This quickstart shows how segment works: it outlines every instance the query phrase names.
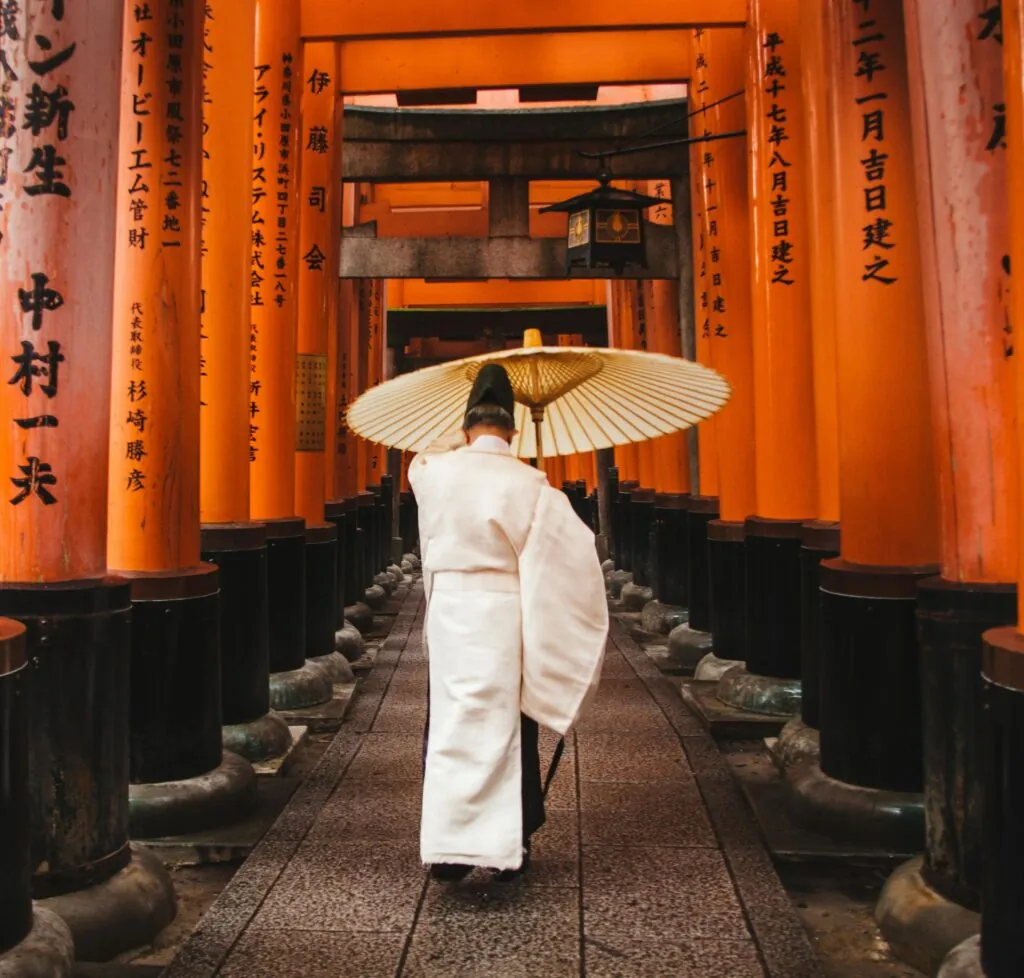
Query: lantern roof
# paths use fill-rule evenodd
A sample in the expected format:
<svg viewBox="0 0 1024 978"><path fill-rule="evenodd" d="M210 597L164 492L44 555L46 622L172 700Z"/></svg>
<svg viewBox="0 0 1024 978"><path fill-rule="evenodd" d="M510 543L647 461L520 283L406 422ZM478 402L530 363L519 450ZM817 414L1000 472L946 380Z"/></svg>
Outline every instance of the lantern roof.
<svg viewBox="0 0 1024 978"><path fill-rule="evenodd" d="M641 210L667 203L665 199L637 193L631 191L610 187L608 177L601 176L600 186L594 190L576 196L564 201L541 208L538 213L557 212L576 212L584 209L602 207L630 207Z"/></svg>

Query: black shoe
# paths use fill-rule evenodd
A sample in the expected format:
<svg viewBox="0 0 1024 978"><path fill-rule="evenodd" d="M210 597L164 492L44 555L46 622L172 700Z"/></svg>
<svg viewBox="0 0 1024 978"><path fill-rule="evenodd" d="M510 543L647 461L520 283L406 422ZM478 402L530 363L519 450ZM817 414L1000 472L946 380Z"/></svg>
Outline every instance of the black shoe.
<svg viewBox="0 0 1024 978"><path fill-rule="evenodd" d="M433 879L444 882L456 882L462 880L472 872L473 867L469 865L457 864L445 864L435 864L430 867L430 874Z"/></svg>
<svg viewBox="0 0 1024 978"><path fill-rule="evenodd" d="M514 881L526 873L530 866L530 862L531 854L529 845L527 845L524 852L522 864L518 869L514 869L495 871L493 875L494 881L500 883L506 883Z"/></svg>

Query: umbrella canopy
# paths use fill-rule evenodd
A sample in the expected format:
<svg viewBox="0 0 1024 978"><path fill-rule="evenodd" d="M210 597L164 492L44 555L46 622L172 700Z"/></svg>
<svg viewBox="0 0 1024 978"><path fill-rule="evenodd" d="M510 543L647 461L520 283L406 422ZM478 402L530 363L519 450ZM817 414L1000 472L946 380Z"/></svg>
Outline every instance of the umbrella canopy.
<svg viewBox="0 0 1024 978"><path fill-rule="evenodd" d="M461 427L469 394L479 370L487 363L500 362L509 375L517 403L516 418L517 433L511 448L519 458L570 455L649 439L690 427L712 415L726 403L732 391L724 378L708 367L676 357L639 351L600 348L528 346L432 366L385 382L361 395L348 410L348 425L360 436L378 444L418 453L438 438ZM536 430L539 426L542 452L538 453Z"/></svg>

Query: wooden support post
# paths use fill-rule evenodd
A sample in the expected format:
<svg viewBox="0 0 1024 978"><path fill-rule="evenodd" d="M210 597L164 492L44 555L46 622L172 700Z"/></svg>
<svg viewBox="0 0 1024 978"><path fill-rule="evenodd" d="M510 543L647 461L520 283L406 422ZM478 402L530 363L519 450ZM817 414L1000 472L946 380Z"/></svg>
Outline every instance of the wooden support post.
<svg viewBox="0 0 1024 978"><path fill-rule="evenodd" d="M295 463L296 513L306 521L307 595L306 658L326 668L336 682L351 681L351 670L335 649L339 607L344 605L338 591L339 573L338 526L325 518L325 474L328 458L328 400L329 324L337 291L338 236L341 222L341 187L340 180L342 141L340 102L336 88L339 69L339 46L332 42L308 42L303 45L301 76L302 129L300 151L299 235L297 253L298 324L296 370Z"/></svg>
<svg viewBox="0 0 1024 978"><path fill-rule="evenodd" d="M255 803L256 784L253 769L242 757L222 751L218 576L216 566L201 562L199 508L201 243L202 91L204 4L198 0L159 0L148 7L152 18L138 24L133 14L126 17L118 183L118 228L114 312L108 564L132 583L131 831L138 838L157 837L209 829L244 816ZM153 36L140 46L140 30ZM215 769L219 778L197 780Z"/></svg>
<svg viewBox="0 0 1024 978"><path fill-rule="evenodd" d="M269 709L269 652L266 530L262 524L250 522L250 405L253 397L250 352L249 282L251 273L252 235L239 232L251 219L251 160L253 118L237 109L252 96L251 76L255 38L255 0L208 0L205 6L203 98L202 307L200 378L200 542L202 559L218 566L221 601L220 651L223 740L225 748L255 763L283 755L292 743L287 724Z"/></svg>
<svg viewBox="0 0 1024 978"><path fill-rule="evenodd" d="M0 512L0 613L26 625L28 667L22 676L29 726L29 838L17 841L27 851L33 897L72 919L79 959L104 960L149 940L175 916L174 898L167 873L149 852L128 847L129 587L107 577L107 469L109 441L116 190L111 172L117 157L123 5L56 5L44 0L28 0L7 9L0 47L6 78L0 256L8 299L0 316L0 337L8 368L1 389L0 461L7 490ZM150 886L155 900L142 912L114 894L129 875ZM24 926L24 894L0 887L22 906L9 920L5 944ZM64 947L50 965L63 973L70 948ZM27 800L10 782L15 809ZM85 779L66 778L69 771L89 772ZM17 668L16 652L8 651L8 666ZM135 926L120 926L130 913Z"/></svg>
<svg viewBox="0 0 1024 978"><path fill-rule="evenodd" d="M290 711L322 704L331 698L331 678L317 665L307 662L308 631L305 521L296 509L296 394L298 315L298 270L303 261L299 238L300 120L304 87L302 49L299 37L298 12L289 0L257 0L253 103L253 117L250 305L252 385L250 442L251 450L251 517L267 524L271 692L271 706Z"/></svg>
<svg viewBox="0 0 1024 978"><path fill-rule="evenodd" d="M802 133L804 124L800 76L802 57L797 0L751 0L746 52L752 247L752 329L756 506L745 526L747 632L745 648L746 669L732 671L718 686L717 697L737 708L776 715L796 715L800 705L800 554L803 522L816 516L816 471L809 283L812 258L807 237L807 169Z"/></svg>
<svg viewBox="0 0 1024 978"><path fill-rule="evenodd" d="M876 917L899 958L934 974L951 948L977 931L984 842L978 775L984 764L982 748L982 634L989 629L1015 623L1018 538L1006 528L1017 525L1018 479L1015 445L1015 381L1009 321L1009 216L1006 204L1006 152L1002 47L978 15L978 5L950 0L926 5L913 0L905 5L915 143L925 305L941 527L942 576L922 582L917 600L921 656L926 838L925 856L897 870L882 892ZM942 905L946 919L938 924L934 904Z"/></svg>
<svg viewBox="0 0 1024 978"><path fill-rule="evenodd" d="M747 139L737 138L703 145L701 191L707 261L705 287L701 293L701 335L707 342L710 364L727 378L734 390L731 399L716 417L714 424L719 476L719 518L707 524L711 602L711 623L716 657L728 661L741 661L745 655L746 627L744 522L755 510L753 379L751 316L749 210ZM746 129L744 101L737 99L704 108L745 87L743 31L695 32L694 109L700 112L691 119L693 136Z"/></svg>
<svg viewBox="0 0 1024 978"><path fill-rule="evenodd" d="M937 869L940 893L951 880L969 885L982 906L980 954L975 940L956 951L943 971L1008 978L1024 968L1018 928L1024 906L1020 881L1024 859L1022 836L1021 746L1024 723L1024 644L1019 627L1024 594L1017 560L1024 528L1020 472L1024 459L1021 425L1024 385L1014 327L1024 313L1024 298L1012 287L1004 310L1010 271L1024 266L1024 183L1020 174L1024 159L1024 6L1017 0L1001 4L957 4L945 18L951 48L957 26L961 32L949 54L978 60L948 62L939 74L941 50L926 50L928 35L936 30L922 8L917 10L924 79L951 87L963 76L966 92L942 121L955 128L961 146L941 160L932 176L936 192L959 194L953 247L972 247L970 268L956 270L954 281L930 298L947 300L953 288L965 291L970 307L959 304L953 317L943 301L941 326L948 347L961 342L970 346L970 362L954 363L951 377L971 386L958 406L954 400L938 421L968 458L951 470L940 461L943 532L943 579L957 598L976 590L988 601L971 625L996 610L995 582L1010 580L1017 584L1016 626L1011 612L1005 625L986 631L981 642L981 701L975 704L981 734L962 764L981 780L969 816L980 814L980 822L957 820L956 829L969 831L962 860L952 861L929 830L928 860ZM976 472L975 446L963 442L972 436L991 438L995 471ZM977 520L975 546L967 547L969 527L950 526L950 517ZM946 188L939 181L948 170L965 184ZM928 795L935 769L926 755ZM967 588L971 579L992 582L985 588ZM1003 90L995 76L1002 52ZM933 95L927 103L932 114L941 110ZM936 654L927 644L921 651L926 661ZM956 676L960 688L974 689L971 684ZM961 705L960 722L969 720ZM922 590L922 605L930 588Z"/></svg>
<svg viewBox="0 0 1024 978"><path fill-rule="evenodd" d="M914 616L918 581L935 573L939 552L937 499L928 384L919 233L902 6L874 4L868 19L855 4L832 0L835 28L830 34L825 63L835 86L837 205L836 261L840 487L843 524L841 558L822 562L821 765L807 767L795 783L798 807L808 823L868 843L920 847L923 841L919 658Z"/></svg>

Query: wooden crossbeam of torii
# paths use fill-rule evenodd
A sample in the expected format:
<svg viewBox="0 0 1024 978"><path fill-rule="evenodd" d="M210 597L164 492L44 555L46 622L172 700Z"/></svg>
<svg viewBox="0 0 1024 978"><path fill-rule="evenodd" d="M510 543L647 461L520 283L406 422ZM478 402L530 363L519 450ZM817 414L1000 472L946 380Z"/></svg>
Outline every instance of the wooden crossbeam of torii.
<svg viewBox="0 0 1024 978"><path fill-rule="evenodd" d="M304 37L343 40L363 38L403 38L448 35L475 36L493 34L588 32L638 28L675 29L702 27L744 26L746 19L746 0L646 0L640 5L613 0L518 0L512 3L488 4L473 0L301 0L301 28Z"/></svg>

